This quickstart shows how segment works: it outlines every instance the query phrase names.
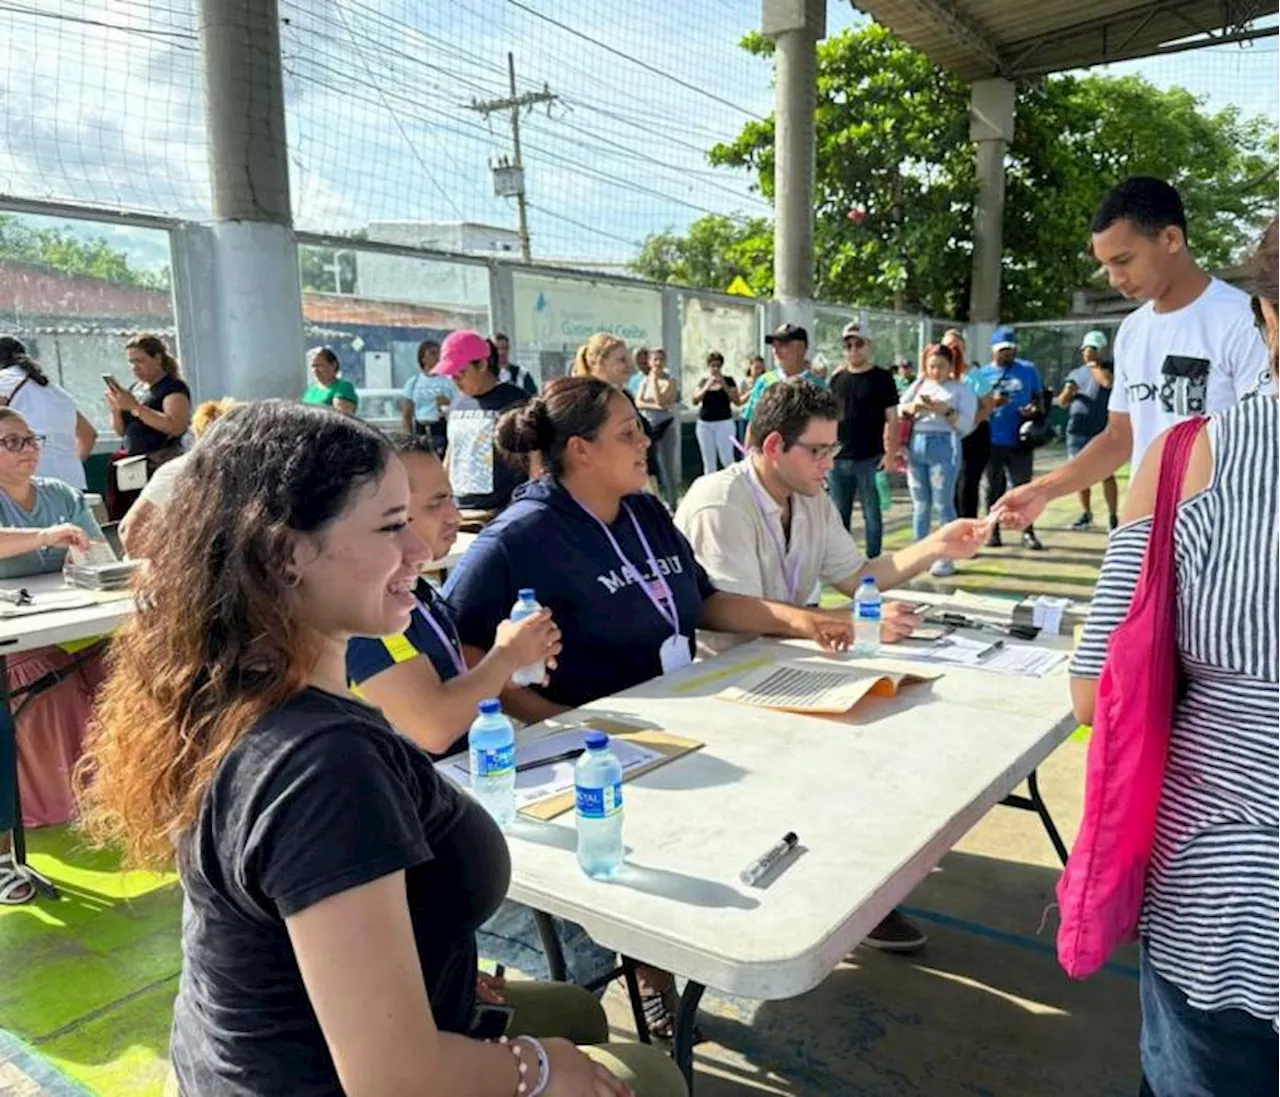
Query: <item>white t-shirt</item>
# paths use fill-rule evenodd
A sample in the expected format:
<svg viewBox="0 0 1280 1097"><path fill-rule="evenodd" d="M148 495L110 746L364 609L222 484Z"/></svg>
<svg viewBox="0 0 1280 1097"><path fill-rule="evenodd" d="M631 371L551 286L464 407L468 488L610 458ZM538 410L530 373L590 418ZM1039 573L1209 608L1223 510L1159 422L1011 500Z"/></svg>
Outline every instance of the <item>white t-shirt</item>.
<svg viewBox="0 0 1280 1097"><path fill-rule="evenodd" d="M1222 412L1247 397L1275 391L1275 379L1270 375L1268 351L1254 321L1248 295L1216 278L1193 303L1171 313L1156 313L1150 301L1123 320L1115 341L1115 380L1108 410L1130 415L1133 437L1131 468L1135 473L1148 447L1160 433L1191 416Z"/></svg>
<svg viewBox="0 0 1280 1097"><path fill-rule="evenodd" d="M10 366L0 370L0 396L11 400L10 406L26 419L33 433L45 436L35 476L60 480L81 491L87 487L84 466L79 459L76 438L77 405L70 393L52 381L43 386L28 378L26 371L19 366Z"/></svg>
<svg viewBox="0 0 1280 1097"><path fill-rule="evenodd" d="M188 461L190 454L184 453L160 466L150 476L137 501L148 503L162 510L167 508L171 503L177 478Z"/></svg>

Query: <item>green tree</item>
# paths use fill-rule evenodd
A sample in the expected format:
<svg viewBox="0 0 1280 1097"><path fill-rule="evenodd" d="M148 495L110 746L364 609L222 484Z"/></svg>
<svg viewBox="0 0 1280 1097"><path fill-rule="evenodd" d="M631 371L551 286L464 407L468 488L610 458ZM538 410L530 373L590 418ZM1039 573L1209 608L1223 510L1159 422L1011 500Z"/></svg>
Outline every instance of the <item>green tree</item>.
<svg viewBox="0 0 1280 1097"><path fill-rule="evenodd" d="M1177 185L1187 205L1191 246L1209 267L1226 264L1250 243L1275 204L1276 140L1264 119L1245 120L1234 107L1211 114L1185 89L1159 90L1140 78L1089 75L1045 77L1018 85L1016 132L1008 154L1002 313L1016 319L1052 318L1067 311L1072 291L1089 284L1097 268L1088 251L1088 220L1108 188L1130 174L1156 174ZM816 128L815 230L817 294L822 300L910 310L964 319L968 308L975 178L968 117L969 87L877 25L836 35L819 46ZM723 217L699 219L683 237L668 232L648 240L634 268L658 280L719 285L703 276L724 273L706 253L708 243L723 242L722 262L750 255L757 292L771 292L771 227L765 222L737 223ZM773 199L774 121L749 122L735 140L709 150L710 162L755 171L761 193ZM755 57L771 57L772 42L756 33L742 43Z"/></svg>
<svg viewBox="0 0 1280 1097"><path fill-rule="evenodd" d="M351 294L355 292L357 277L356 253L352 250L312 245L301 245L299 249L302 289L309 292Z"/></svg>
<svg viewBox="0 0 1280 1097"><path fill-rule="evenodd" d="M118 283L153 289L169 289L170 273L167 266L154 270L141 269L133 266L126 254L100 237L85 239L59 228L36 229L15 214L0 214L0 262L5 260L43 265L68 274L88 276Z"/></svg>
<svg viewBox="0 0 1280 1097"><path fill-rule="evenodd" d="M744 278L757 295L770 293L772 288L772 225L766 218L735 219L721 215L707 215L694 222L684 237L671 230L651 235L645 242L640 254L630 265L633 270L654 281L712 288L724 291L738 277Z"/></svg>

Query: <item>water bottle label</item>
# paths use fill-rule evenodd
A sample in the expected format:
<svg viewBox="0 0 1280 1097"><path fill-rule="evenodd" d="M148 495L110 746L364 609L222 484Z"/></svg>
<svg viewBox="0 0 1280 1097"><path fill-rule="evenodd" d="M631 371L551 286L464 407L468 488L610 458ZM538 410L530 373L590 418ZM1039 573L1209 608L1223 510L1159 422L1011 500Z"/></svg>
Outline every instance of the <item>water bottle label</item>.
<svg viewBox="0 0 1280 1097"><path fill-rule="evenodd" d="M515 747L513 743L494 749L472 751L471 757L472 777L490 777L504 775L513 769L515 764Z"/></svg>
<svg viewBox="0 0 1280 1097"><path fill-rule="evenodd" d="M599 787L576 786L576 803L577 813L584 818L595 819L609 818L621 812L623 804L622 785L619 781L611 786Z"/></svg>
<svg viewBox="0 0 1280 1097"><path fill-rule="evenodd" d="M877 602L857 602L856 614L859 620L879 622L882 618L882 604Z"/></svg>

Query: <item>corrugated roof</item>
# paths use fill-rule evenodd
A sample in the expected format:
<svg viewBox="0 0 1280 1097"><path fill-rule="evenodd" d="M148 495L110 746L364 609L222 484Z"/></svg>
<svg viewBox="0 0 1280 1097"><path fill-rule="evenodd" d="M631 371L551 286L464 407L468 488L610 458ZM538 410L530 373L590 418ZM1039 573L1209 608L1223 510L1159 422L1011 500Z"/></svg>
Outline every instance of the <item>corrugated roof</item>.
<svg viewBox="0 0 1280 1097"><path fill-rule="evenodd" d="M968 80L999 76L1014 79L1188 48L1191 39L1199 46L1276 34L1276 29L1253 26L1257 19L1280 10L1280 0L855 0L853 4L941 66Z"/></svg>

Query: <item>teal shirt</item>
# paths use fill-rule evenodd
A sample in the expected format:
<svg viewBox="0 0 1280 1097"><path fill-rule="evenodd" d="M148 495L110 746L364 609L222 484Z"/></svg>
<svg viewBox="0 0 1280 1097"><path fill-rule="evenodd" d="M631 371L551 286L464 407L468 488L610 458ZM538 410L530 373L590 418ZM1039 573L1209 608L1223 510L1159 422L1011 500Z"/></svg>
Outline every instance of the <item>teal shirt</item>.
<svg viewBox="0 0 1280 1097"><path fill-rule="evenodd" d="M752 419L757 402L768 388L783 379L783 375L779 369L772 369L763 374L755 383L743 412L743 420L749 423ZM796 376L825 388L830 388L827 379L817 376L810 369L806 369Z"/></svg>
<svg viewBox="0 0 1280 1097"><path fill-rule="evenodd" d="M83 494L62 481L36 477L33 481L35 488L35 505L30 514L0 489L0 525L8 528L39 529L66 523L77 525L92 539L103 540L102 531L86 504ZM50 548L0 558L0 580L61 571L66 553L64 549Z"/></svg>
<svg viewBox="0 0 1280 1097"><path fill-rule="evenodd" d="M349 402L354 406L358 406L358 396L355 388L352 383L342 378L338 378L329 386L322 385L317 382L312 382L303 395L302 402L306 404L333 406L335 401L340 399Z"/></svg>

